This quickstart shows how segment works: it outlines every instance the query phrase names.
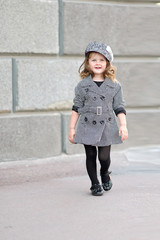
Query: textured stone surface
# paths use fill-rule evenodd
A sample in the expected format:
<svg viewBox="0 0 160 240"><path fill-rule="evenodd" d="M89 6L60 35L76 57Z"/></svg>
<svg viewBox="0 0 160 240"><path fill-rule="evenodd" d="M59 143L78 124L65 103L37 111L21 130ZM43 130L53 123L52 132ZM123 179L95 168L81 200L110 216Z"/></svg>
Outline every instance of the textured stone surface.
<svg viewBox="0 0 160 240"><path fill-rule="evenodd" d="M84 50L89 42L95 40L105 42L111 46L115 55L155 55L159 56L160 52L159 44L160 40L160 26L156 24L159 22L160 9L158 5L154 4L150 4L146 5L142 4L114 3L109 3L106 1L98 2L80 2L66 1L64 0L64 54L82 54ZM156 28L152 27L156 25Z"/></svg>
<svg viewBox="0 0 160 240"><path fill-rule="evenodd" d="M34 114L28 115L30 114L10 115L0 116L0 121L1 125L0 132L1 139L0 144L0 161L15 160L19 160L43 158L51 157L57 155L61 154L61 121L60 114L51 114Z"/></svg>
<svg viewBox="0 0 160 240"><path fill-rule="evenodd" d="M23 110L52 109L70 109L72 105L72 101L74 94L74 86L78 83L79 79L78 73L78 69L81 63L81 60L67 59L62 59L56 58L51 60L25 59L22 60L20 59L16 61L18 71L17 75L19 79L15 79L17 87L16 97L17 101L16 110Z"/></svg>
<svg viewBox="0 0 160 240"><path fill-rule="evenodd" d="M10 59L1 59L0 62L0 112L7 111L11 111L12 109L12 63Z"/></svg>
<svg viewBox="0 0 160 240"><path fill-rule="evenodd" d="M147 110L127 110L127 122L129 134L129 138L122 144L113 145L112 148L114 150L121 150L129 148L127 147L138 146L142 146L152 144L159 144L160 128L159 121L160 123L160 110L152 109L154 110L145 109ZM68 132L63 136L64 146L67 154L83 153L84 151L81 145L80 144L74 145L73 145L68 142ZM71 113L67 112L64 114L63 112L63 126L64 124L66 129L69 129L69 121Z"/></svg>
<svg viewBox="0 0 160 240"><path fill-rule="evenodd" d="M16 0L6 0L0 2L0 27L1 31L0 52L22 53L58 53L58 1L56 0L48 1L50 0L30 0L26 1Z"/></svg>
<svg viewBox="0 0 160 240"><path fill-rule="evenodd" d="M139 62L137 58L134 62L134 60L130 61L116 61L113 65L117 66L117 78L121 83L123 87L124 95L127 107L149 107L160 106L160 70L159 72L160 66L160 61L147 61L143 60Z"/></svg>
<svg viewBox="0 0 160 240"><path fill-rule="evenodd" d="M160 123L159 125L160 119L160 110L158 109L143 109L139 110L128 110L127 113L127 122L129 134L129 138L124 142L124 144L116 145L111 149L115 150L126 149L126 148L135 146L154 145L159 144L160 128Z"/></svg>
<svg viewBox="0 0 160 240"><path fill-rule="evenodd" d="M63 134L63 138L62 136L63 142L63 151L68 154L71 154L84 153L84 149L83 145L79 144L71 144L68 139L69 128L71 113L70 111L66 111L68 112L63 112L62 114L62 118Z"/></svg>

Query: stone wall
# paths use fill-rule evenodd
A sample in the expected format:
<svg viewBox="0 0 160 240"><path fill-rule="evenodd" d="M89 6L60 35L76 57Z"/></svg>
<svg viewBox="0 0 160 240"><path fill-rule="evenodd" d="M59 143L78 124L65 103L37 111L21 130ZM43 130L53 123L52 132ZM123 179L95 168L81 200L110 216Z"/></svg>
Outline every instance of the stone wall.
<svg viewBox="0 0 160 240"><path fill-rule="evenodd" d="M129 138L124 144L112 147L116 150L142 145L159 144L160 126L160 99L159 95L160 89L160 49L159 45L160 39L160 6L157 1L106 1L46 0L0 0L0 27L1 31L0 54L0 161L46 158L59 155L63 153L71 154L80 153L84 148L80 145L71 145L67 140L69 121L75 85L79 82L78 69L83 60L83 52L89 42L95 40L105 42L111 46L115 55L114 64L117 68L117 78L122 84L126 102L129 133Z"/></svg>

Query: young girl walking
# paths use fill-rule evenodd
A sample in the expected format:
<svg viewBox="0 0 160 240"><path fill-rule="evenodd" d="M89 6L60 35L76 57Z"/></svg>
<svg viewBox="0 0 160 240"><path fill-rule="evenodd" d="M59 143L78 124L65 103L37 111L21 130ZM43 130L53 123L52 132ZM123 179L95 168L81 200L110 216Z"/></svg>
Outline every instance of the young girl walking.
<svg viewBox="0 0 160 240"><path fill-rule="evenodd" d="M110 64L113 60L113 54L111 48L103 43L95 42L90 42L85 51L85 59L80 67L79 72L82 79L75 88L75 93L74 104L72 108L72 113L70 122L69 139L70 143L79 143L84 145L86 156L86 167L91 183L91 187L90 189L93 196L101 196L103 193L103 189L106 191L110 190L112 186L112 182L110 176L109 168L111 160L110 159L111 144L118 144L127 139L128 135L126 124L126 112L124 107L124 103L121 86L115 77L115 68ZM96 163L97 153L101 168L100 167L101 185L98 179L97 172L97 161ZM115 115L118 117L120 125L119 130L116 122Z"/></svg>

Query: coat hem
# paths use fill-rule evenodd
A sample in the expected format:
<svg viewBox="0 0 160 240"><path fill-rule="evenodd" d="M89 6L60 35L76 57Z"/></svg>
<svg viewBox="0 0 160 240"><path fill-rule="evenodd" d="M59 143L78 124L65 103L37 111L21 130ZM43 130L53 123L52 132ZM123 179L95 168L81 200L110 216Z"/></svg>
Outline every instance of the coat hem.
<svg viewBox="0 0 160 240"><path fill-rule="evenodd" d="M124 142L122 141L120 142L113 142L104 144L100 144L96 143L95 144L80 142L73 142L76 144L88 145L100 147L108 146L117 144L121 144Z"/></svg>

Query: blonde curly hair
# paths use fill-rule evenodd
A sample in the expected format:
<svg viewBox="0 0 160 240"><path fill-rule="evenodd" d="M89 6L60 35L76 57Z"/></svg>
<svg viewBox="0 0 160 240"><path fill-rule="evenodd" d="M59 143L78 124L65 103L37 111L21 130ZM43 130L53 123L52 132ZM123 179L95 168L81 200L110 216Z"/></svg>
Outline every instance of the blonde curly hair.
<svg viewBox="0 0 160 240"><path fill-rule="evenodd" d="M93 73L89 68L88 63L90 56L91 53L95 53L93 52L88 52L85 57L85 59L79 68L79 71L78 71L80 75L80 78L83 79L86 77L88 77L90 74L93 75ZM116 76L115 78L116 67L111 65L111 64L106 58L107 64L107 66L105 71L103 75L104 75L104 79L106 77L111 79L113 82L117 81Z"/></svg>

